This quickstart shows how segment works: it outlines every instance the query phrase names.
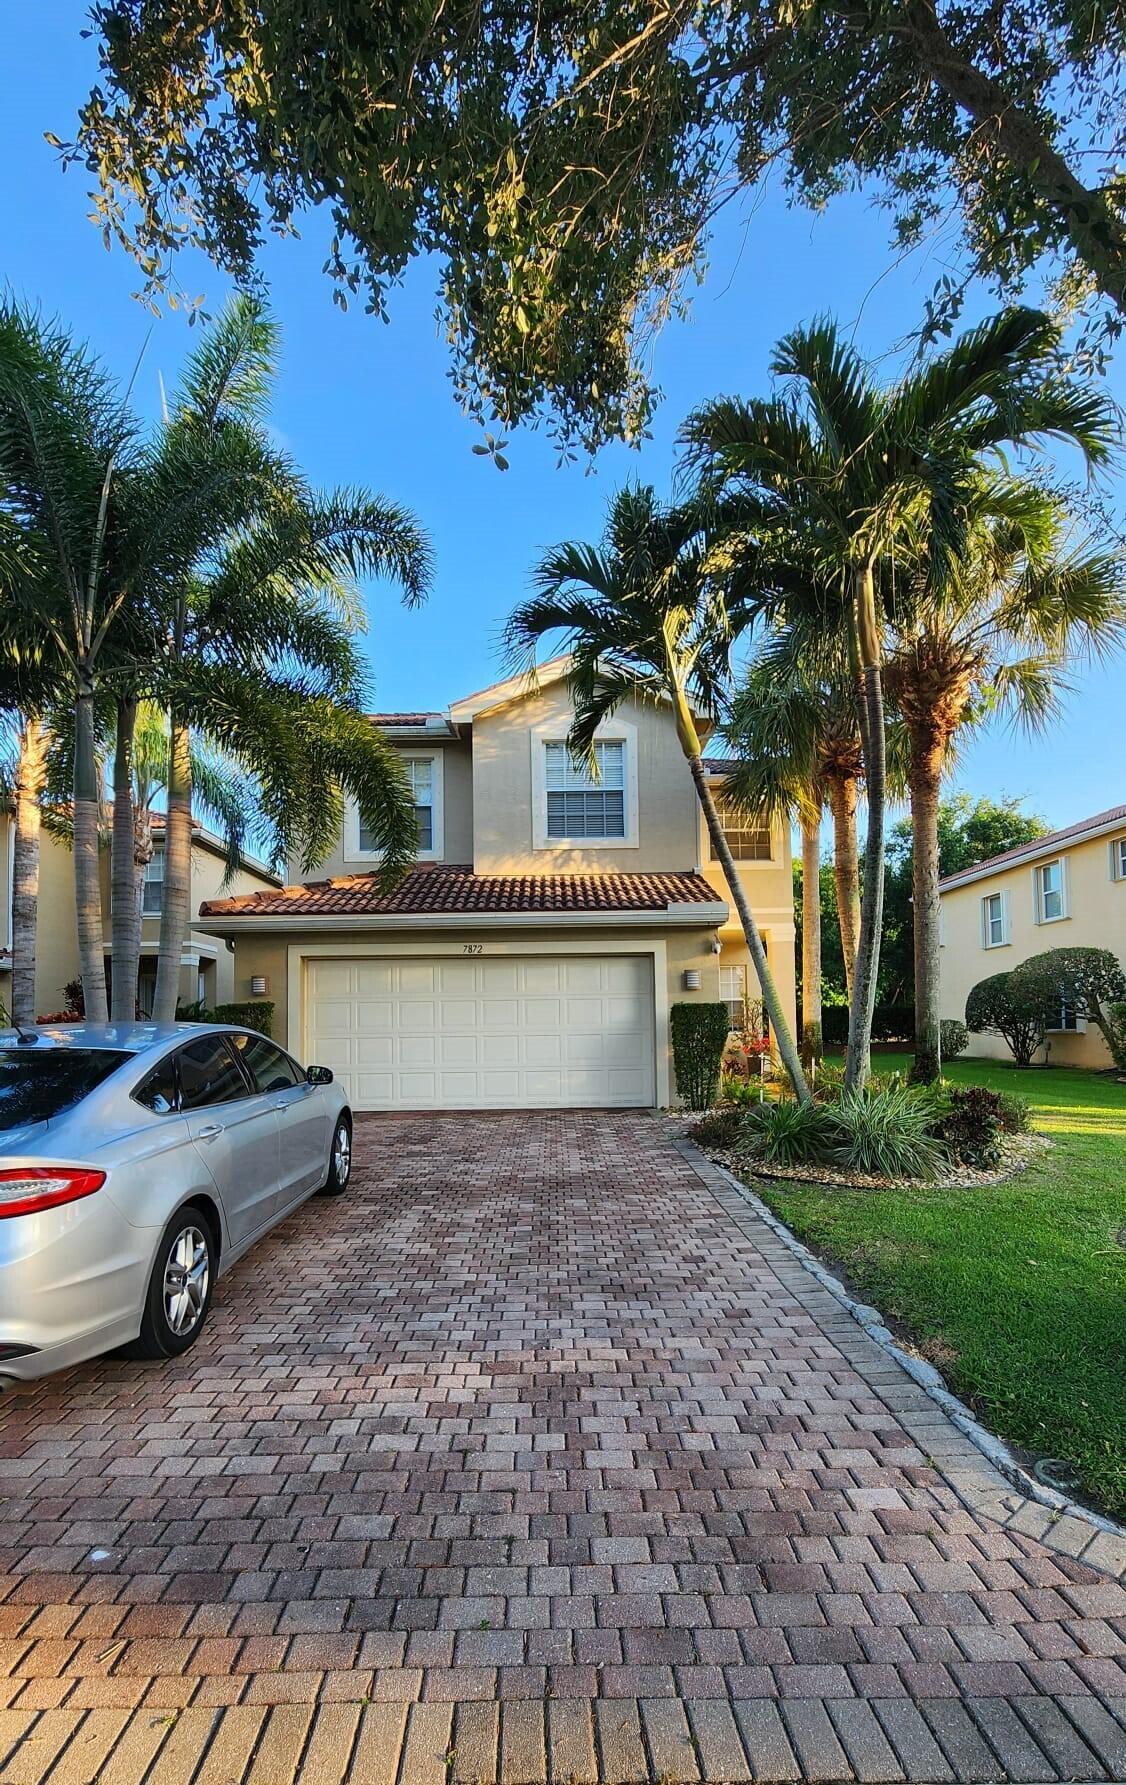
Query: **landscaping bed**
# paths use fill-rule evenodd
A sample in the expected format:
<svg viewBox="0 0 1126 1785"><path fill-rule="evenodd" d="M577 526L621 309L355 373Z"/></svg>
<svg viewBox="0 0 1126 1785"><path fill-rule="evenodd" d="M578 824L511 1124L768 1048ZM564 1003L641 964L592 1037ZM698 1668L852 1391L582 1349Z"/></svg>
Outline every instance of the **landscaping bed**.
<svg viewBox="0 0 1126 1785"><path fill-rule="evenodd" d="M946 1167L938 1178L924 1181L855 1171L845 1167L822 1165L817 1167L817 1183L827 1188L877 1191L922 1188L929 1190L969 1190L994 1186L1005 1182L1027 1169L1052 1143L1048 1137L1036 1134L1006 1135L999 1143L1001 1159L995 1170L981 1169L955 1162ZM756 1188L762 1180L778 1180L809 1184L810 1167L774 1165L741 1157L728 1150L702 1145L700 1149L710 1158Z"/></svg>

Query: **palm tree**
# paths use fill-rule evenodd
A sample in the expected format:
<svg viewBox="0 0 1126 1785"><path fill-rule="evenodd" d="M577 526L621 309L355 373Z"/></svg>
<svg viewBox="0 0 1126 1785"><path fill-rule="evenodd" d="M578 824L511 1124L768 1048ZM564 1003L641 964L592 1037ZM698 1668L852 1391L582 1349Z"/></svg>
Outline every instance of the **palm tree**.
<svg viewBox="0 0 1126 1785"><path fill-rule="evenodd" d="M193 591L210 567L256 527L268 539L288 538L294 558L292 582L307 605L316 589L336 593L342 581L372 566L398 573L411 596L421 595L429 570L428 547L411 518L368 497L319 504L268 440L259 416L269 381L273 335L257 304L240 297L193 354L175 413L152 445L144 443L123 398L100 367L61 330L11 303L0 305L0 545L18 538L20 573L13 586L12 629L49 636L68 677L74 708L72 814L80 968L90 1020L106 1020L107 1010L98 857L101 790L97 765L98 703L107 692L115 703L120 805L114 830L112 878L122 941L134 876L129 751L137 699L155 694L174 708L168 795L171 892L161 996L166 1015L174 1011L190 860L189 716L178 708L193 680L182 670ZM311 775L340 752L341 728L350 725L365 795L386 831L388 871L402 869L413 834L411 800L401 769L385 751L381 787L375 752L317 684L328 742L295 770L304 816L324 833ZM270 644L247 649L244 676L286 659L281 626L275 623ZM342 712L357 706L355 680L343 691ZM290 725L291 741L310 732L306 721ZM129 999L128 973L121 976L121 1015ZM282 678L292 695L299 678Z"/></svg>
<svg viewBox="0 0 1126 1785"><path fill-rule="evenodd" d="M983 323L889 389L881 389L830 320L792 331L776 348L771 370L791 387L782 396L748 401L721 399L702 406L682 430L695 464L733 493L746 492L758 509L772 504L781 540L790 539L802 560L817 559L821 572L809 603L811 624L844 635L856 688L868 812L860 935L851 1001L846 1086L859 1087L868 1075L883 906L886 757L883 681L884 623L881 600L891 588L894 562L909 536L924 546L928 578L939 583L965 547L968 506L984 460L1048 433L1077 443L1091 464L1105 458L1115 425L1110 403L1054 370L1060 331L1039 312L1013 308Z"/></svg>
<svg viewBox="0 0 1126 1785"><path fill-rule="evenodd" d="M626 699L672 704L676 729L706 822L715 858L720 861L743 931L780 1056L799 1100L809 1101L809 1091L762 942L716 808L703 762L697 715L717 713L732 640L750 614L727 598L724 577L710 571L706 509L661 506L651 487L620 491L611 504L601 549L576 542L562 545L543 557L534 575L539 593L518 606L507 622L506 643L510 664L534 674L536 646L547 633L564 632L572 660L570 678L575 714L568 741L575 756L592 760L597 727Z"/></svg>
<svg viewBox="0 0 1126 1785"><path fill-rule="evenodd" d="M1080 654L1103 653L1121 640L1126 629L1126 563L1121 554L1097 550L1076 537L1073 518L1058 494L1032 483L1007 481L982 491L982 513L971 526L963 555L938 586L922 576L906 584L896 605L894 646L888 669L889 682L906 728L911 805L916 1035L913 1078L931 1083L941 1071L939 988L939 797L942 778L959 735L1002 713L1037 729L1055 714L1068 663Z"/></svg>
<svg viewBox="0 0 1126 1785"><path fill-rule="evenodd" d="M266 790L273 824L286 852L326 853L344 786L380 840L386 875L400 873L417 848L413 809L399 758L362 716L363 671L352 640L364 621L356 580L361 573L394 577L409 604L424 598L430 575L430 548L416 521L402 507L359 490L314 494L293 466L272 452L262 422L276 362L277 330L259 308L243 298L232 304L192 356L155 457L153 478L175 483L182 439L211 428L218 413L236 419L261 467L243 508L212 543L208 557L176 586L161 675L169 700L170 728L164 896L153 1016L166 1021L175 1013L182 943L189 917L193 723L229 749Z"/></svg>

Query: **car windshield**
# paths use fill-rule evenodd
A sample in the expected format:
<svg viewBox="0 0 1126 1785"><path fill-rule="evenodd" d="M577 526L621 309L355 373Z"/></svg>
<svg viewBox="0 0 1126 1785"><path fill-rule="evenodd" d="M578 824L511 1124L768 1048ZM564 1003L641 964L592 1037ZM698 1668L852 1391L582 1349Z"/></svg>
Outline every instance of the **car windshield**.
<svg viewBox="0 0 1126 1785"><path fill-rule="evenodd" d="M126 1052L106 1049L0 1046L0 1132L56 1117L90 1093L131 1056Z"/></svg>

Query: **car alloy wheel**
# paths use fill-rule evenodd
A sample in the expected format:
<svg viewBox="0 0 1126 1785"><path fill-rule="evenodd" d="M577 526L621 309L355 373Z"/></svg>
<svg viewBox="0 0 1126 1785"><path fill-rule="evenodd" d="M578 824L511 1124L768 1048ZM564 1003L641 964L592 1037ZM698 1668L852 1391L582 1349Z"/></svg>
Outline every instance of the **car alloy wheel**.
<svg viewBox="0 0 1126 1785"><path fill-rule="evenodd" d="M210 1275L210 1249L207 1237L195 1223L188 1223L175 1235L165 1263L163 1290L165 1319L171 1333L179 1339L190 1334L201 1319L206 1304Z"/></svg>
<svg viewBox="0 0 1126 1785"><path fill-rule="evenodd" d="M333 1169L337 1186L343 1190L350 1176L351 1164L351 1133L347 1122L341 1119L336 1128L333 1146Z"/></svg>

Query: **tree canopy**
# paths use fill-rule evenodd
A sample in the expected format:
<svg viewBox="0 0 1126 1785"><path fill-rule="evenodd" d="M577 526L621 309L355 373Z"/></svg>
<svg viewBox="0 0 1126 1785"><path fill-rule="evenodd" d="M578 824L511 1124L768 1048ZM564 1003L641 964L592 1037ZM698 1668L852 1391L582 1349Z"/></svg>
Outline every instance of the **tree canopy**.
<svg viewBox="0 0 1126 1785"><path fill-rule="evenodd" d="M1095 297L1105 325L1119 331L1126 313L1126 179L1121 170L1126 12L1080 0L1030 0L1018 7L930 0L740 1L728 6L667 0L451 0L440 8L418 0L98 0L92 11L102 68L67 153L92 172L102 227L136 253L149 290L168 284L175 250L192 242L240 280L249 277L267 230L294 231L303 212L326 204L336 229L326 264L340 301L357 291L377 314L412 256L432 252L440 264L440 302L459 394L470 409L505 426L548 409L565 440L640 436L652 407L646 346L703 259L716 209L775 163L791 195L816 208L851 186L874 190L891 211L896 241L911 244L949 215L960 225L969 264L1012 294L1041 265L1060 277L1073 304ZM932 325L947 332L960 296L952 285Z"/></svg>

